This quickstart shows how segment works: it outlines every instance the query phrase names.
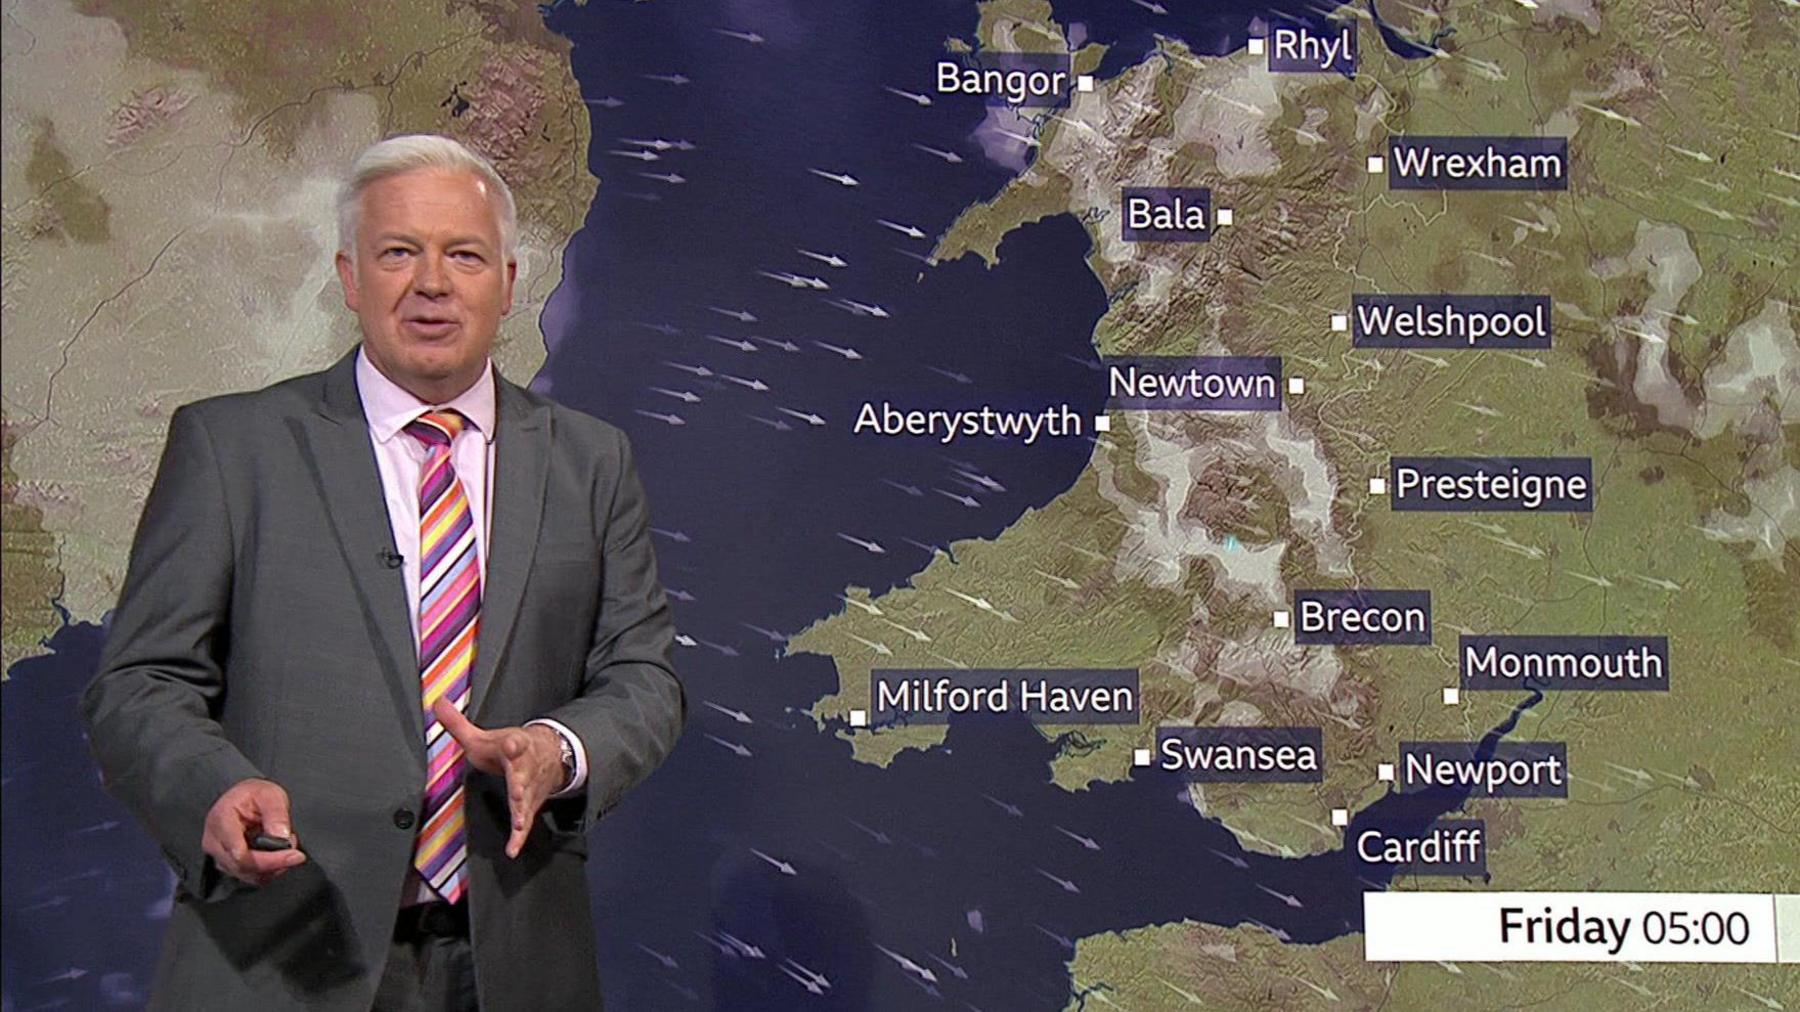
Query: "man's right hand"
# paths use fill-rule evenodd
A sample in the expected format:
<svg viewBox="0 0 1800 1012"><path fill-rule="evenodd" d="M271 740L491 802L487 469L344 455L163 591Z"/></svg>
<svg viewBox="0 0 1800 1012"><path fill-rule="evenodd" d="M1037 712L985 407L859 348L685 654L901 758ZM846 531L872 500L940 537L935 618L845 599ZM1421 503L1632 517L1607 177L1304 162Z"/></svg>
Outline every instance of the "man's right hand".
<svg viewBox="0 0 1800 1012"><path fill-rule="evenodd" d="M203 850L225 874L252 885L264 885L306 860L291 826L288 795L281 786L267 779L251 778L239 781L218 798L207 815L202 840ZM294 844L291 849L271 852L252 850L251 841L259 834L290 838Z"/></svg>

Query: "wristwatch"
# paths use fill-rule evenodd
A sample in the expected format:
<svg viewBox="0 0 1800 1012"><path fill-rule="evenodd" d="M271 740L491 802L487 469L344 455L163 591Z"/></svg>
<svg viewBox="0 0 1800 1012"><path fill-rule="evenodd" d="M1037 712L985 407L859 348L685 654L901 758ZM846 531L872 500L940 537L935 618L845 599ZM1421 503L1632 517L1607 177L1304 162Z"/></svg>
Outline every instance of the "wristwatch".
<svg viewBox="0 0 1800 1012"><path fill-rule="evenodd" d="M572 743L566 735L557 731L556 736L559 743L561 760L565 776L559 790L566 790L572 783L576 774L577 768L575 751Z"/></svg>

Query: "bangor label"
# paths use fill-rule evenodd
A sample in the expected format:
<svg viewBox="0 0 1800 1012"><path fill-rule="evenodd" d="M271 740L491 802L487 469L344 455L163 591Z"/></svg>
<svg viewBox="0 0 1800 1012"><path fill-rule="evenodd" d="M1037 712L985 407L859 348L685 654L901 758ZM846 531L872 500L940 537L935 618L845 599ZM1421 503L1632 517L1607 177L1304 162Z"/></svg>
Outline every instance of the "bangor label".
<svg viewBox="0 0 1800 1012"><path fill-rule="evenodd" d="M934 65L935 92L940 95L964 94L984 97L989 105L1037 108L1068 106L1072 83L1071 58L1068 54L999 52L989 52L970 58L977 61L976 66L966 66L950 60L940 60Z"/></svg>

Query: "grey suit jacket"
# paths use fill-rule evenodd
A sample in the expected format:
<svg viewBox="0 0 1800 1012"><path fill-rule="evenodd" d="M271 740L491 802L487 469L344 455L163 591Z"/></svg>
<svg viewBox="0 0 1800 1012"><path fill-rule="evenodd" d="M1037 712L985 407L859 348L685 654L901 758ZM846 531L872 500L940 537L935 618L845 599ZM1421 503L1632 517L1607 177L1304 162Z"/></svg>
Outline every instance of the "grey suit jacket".
<svg viewBox="0 0 1800 1012"><path fill-rule="evenodd" d="M331 368L258 391L209 399L179 408L138 529L99 671L81 700L93 751L109 790L145 824L179 878L153 992L153 1006L183 1009L369 1009L382 970L413 849L426 772L420 682L401 570L383 561L394 547L373 450L356 389L353 352ZM586 830L670 752L686 717L685 695L672 666L674 623L654 562L645 497L623 432L499 379L489 558L468 713L483 728L550 716L573 730L586 746L590 771L584 794L548 801L518 859L504 856L509 822L503 779L470 770L465 801L471 934L483 1010L597 1009L600 999L585 872ZM223 790L248 776L273 779L290 793L293 829L310 860L263 887L225 877L200 850L204 817Z"/></svg>

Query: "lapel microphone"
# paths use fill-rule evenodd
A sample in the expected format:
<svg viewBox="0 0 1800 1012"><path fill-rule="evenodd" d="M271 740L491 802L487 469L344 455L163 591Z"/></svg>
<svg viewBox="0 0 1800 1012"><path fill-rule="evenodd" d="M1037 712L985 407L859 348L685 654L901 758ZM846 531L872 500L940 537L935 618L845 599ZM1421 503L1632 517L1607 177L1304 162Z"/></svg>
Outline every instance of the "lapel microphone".
<svg viewBox="0 0 1800 1012"><path fill-rule="evenodd" d="M378 553L380 560L387 569L400 569L404 563L404 556L389 548L383 548Z"/></svg>

